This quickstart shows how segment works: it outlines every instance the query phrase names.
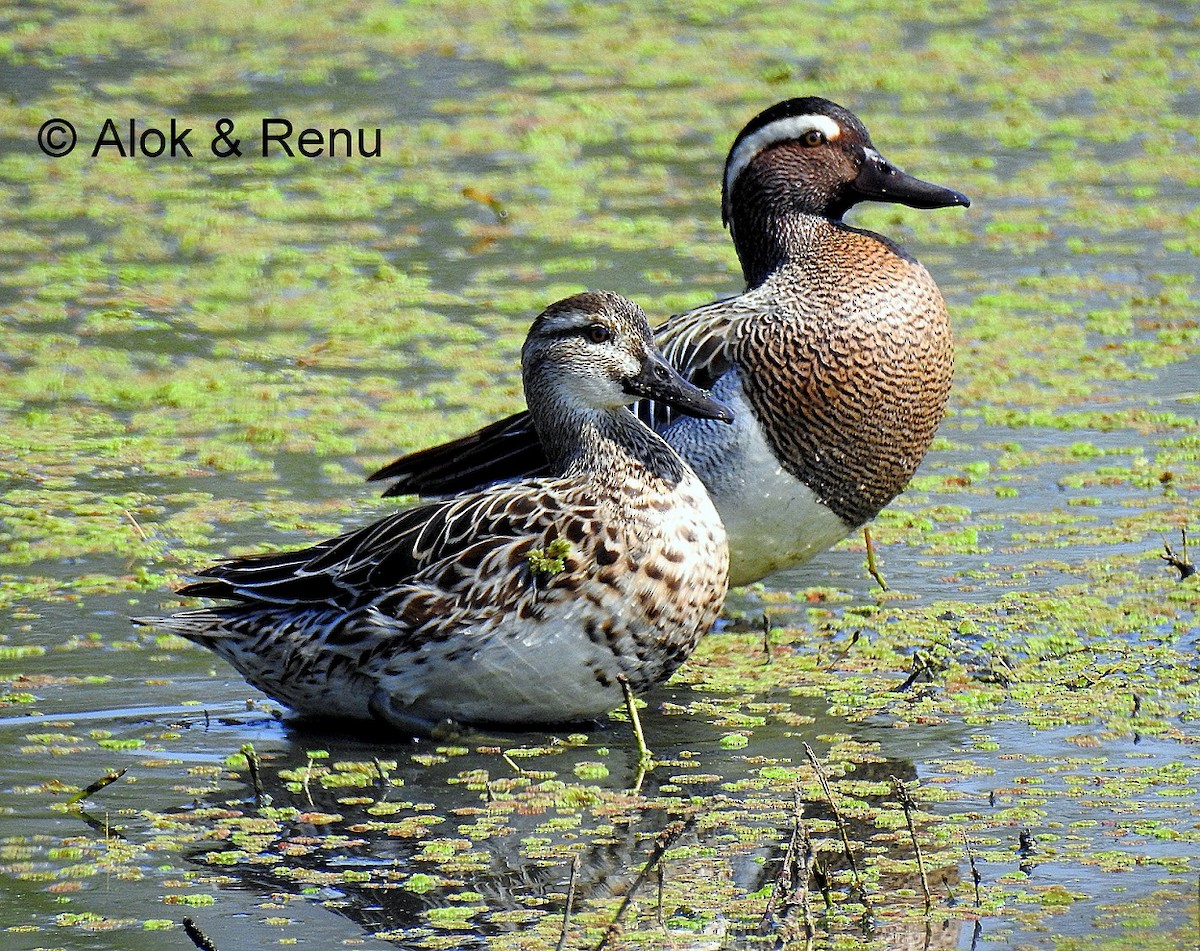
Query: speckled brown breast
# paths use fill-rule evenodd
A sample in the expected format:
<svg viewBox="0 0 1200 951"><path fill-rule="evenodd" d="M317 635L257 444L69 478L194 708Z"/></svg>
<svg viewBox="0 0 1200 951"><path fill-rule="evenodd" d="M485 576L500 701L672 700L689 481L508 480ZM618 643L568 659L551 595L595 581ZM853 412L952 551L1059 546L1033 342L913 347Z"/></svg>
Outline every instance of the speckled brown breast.
<svg viewBox="0 0 1200 951"><path fill-rule="evenodd" d="M738 363L754 370L743 375L743 386L775 455L790 473L814 490L830 509L852 526L867 522L904 488L927 450L945 410L953 372L953 341L943 298L924 267L878 236L831 224L823 228L807 254L793 261L771 279L779 288L773 313L751 323L739 344Z"/></svg>

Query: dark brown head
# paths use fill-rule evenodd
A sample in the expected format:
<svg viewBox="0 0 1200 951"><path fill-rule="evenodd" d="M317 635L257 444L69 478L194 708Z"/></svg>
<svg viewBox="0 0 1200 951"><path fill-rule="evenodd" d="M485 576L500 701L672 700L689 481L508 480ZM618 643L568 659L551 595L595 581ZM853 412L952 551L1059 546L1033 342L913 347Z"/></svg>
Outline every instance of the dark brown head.
<svg viewBox="0 0 1200 951"><path fill-rule="evenodd" d="M755 257L755 245L771 246L771 236L760 233L766 229L781 228L791 215L810 215L838 222L853 205L864 200L896 202L923 209L970 205L969 200L960 192L917 179L891 164L874 148L867 129L853 113L828 100L816 97L791 99L772 106L752 119L736 138L726 162L722 201L724 222L729 226L742 263L749 273L748 258Z"/></svg>

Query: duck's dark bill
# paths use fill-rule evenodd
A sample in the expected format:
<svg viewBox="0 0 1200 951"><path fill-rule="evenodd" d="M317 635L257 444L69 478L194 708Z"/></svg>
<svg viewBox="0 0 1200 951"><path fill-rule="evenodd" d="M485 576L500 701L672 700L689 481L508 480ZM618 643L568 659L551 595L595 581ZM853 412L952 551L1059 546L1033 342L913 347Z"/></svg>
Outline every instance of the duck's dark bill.
<svg viewBox="0 0 1200 951"><path fill-rule="evenodd" d="M706 391L690 383L656 353L647 358L637 376L624 380L624 390L628 395L652 399L670 406L687 415L731 423L734 417L729 408L715 399Z"/></svg>
<svg viewBox="0 0 1200 951"><path fill-rule="evenodd" d="M929 209L956 206L968 207L971 201L958 191L921 180L900 169L872 150L868 150L865 163L851 186L852 190L859 199L901 203L918 209Z"/></svg>

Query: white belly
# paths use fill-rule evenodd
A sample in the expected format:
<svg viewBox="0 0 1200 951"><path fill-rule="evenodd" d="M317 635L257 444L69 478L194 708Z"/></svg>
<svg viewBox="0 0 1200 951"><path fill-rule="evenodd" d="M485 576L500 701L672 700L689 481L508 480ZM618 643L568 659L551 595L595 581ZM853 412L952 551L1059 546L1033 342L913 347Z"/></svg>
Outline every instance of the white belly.
<svg viewBox="0 0 1200 951"><path fill-rule="evenodd" d="M578 624L560 614L550 623L521 625L520 631L502 623L485 636L465 635L480 642L474 651L456 647L463 654L447 662L435 646L429 664L417 669L409 664L381 682L397 704L428 720L452 719L461 722L531 724L557 723L601 717L622 702L622 692L614 677L616 665L611 652L596 647L581 634ZM606 675L596 678L598 669Z"/></svg>
<svg viewBox="0 0 1200 951"><path fill-rule="evenodd" d="M846 536L853 529L824 505L808 487L785 471L775 458L744 395L736 370L723 375L711 392L735 413L734 424L683 417L672 424L663 434L702 479L725 524L730 550L730 585L739 585L754 582L777 570L802 564Z"/></svg>

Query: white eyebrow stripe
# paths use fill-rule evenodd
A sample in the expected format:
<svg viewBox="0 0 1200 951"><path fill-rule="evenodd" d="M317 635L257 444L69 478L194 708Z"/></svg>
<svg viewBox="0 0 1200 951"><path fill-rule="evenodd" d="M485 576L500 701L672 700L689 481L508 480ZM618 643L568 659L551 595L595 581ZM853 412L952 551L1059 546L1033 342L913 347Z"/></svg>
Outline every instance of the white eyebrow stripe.
<svg viewBox="0 0 1200 951"><path fill-rule="evenodd" d="M779 119L772 122L743 139L732 153L727 164L725 184L727 194L732 188L733 183L756 154L768 145L801 138L806 133L814 130L822 132L829 141L837 140L842 130L835 120L823 114L810 114Z"/></svg>

